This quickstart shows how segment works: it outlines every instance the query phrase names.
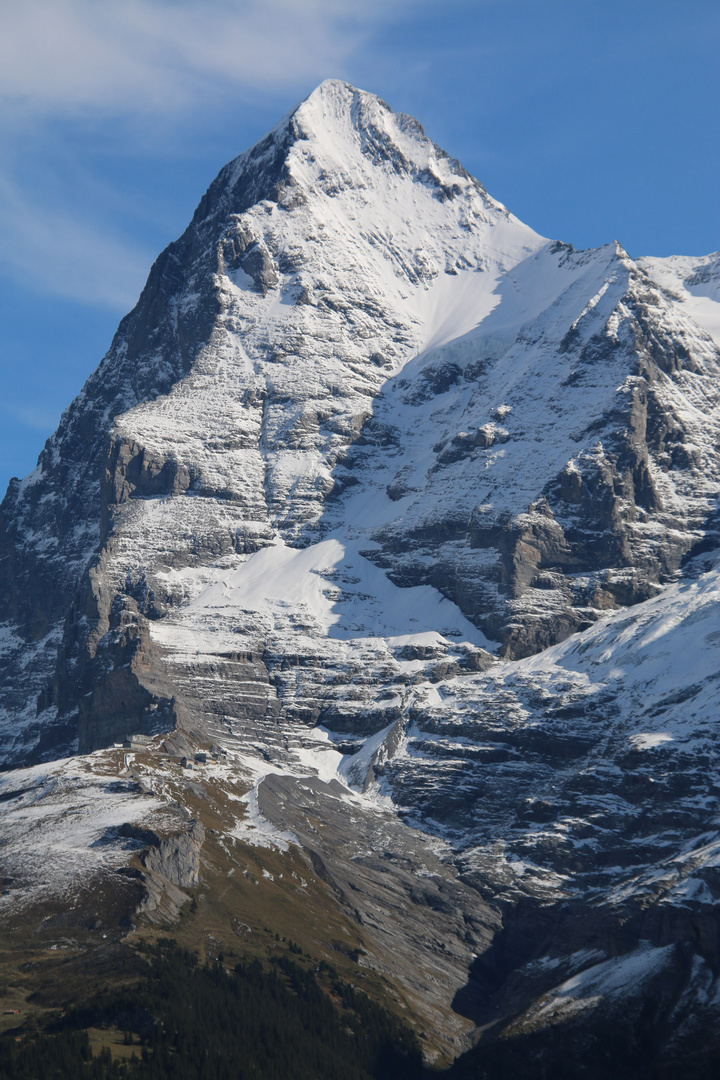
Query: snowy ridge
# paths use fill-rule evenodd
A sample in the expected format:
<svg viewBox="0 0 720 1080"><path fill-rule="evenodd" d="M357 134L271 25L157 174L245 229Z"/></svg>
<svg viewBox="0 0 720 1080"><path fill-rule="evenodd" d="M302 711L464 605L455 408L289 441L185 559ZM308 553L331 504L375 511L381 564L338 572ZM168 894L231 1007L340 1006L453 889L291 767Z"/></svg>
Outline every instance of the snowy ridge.
<svg viewBox="0 0 720 1080"><path fill-rule="evenodd" d="M672 256L664 259L648 257L639 258L638 264L647 274L690 314L693 319L720 345L720 253L715 253L699 258L680 256Z"/></svg>

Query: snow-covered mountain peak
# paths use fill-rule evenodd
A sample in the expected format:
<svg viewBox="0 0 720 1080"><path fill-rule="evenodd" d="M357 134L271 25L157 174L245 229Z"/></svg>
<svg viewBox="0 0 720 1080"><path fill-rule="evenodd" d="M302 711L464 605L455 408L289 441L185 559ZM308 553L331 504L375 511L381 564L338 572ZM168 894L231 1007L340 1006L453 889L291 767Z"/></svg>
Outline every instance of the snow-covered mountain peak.
<svg viewBox="0 0 720 1080"><path fill-rule="evenodd" d="M12 483L0 515L0 751L11 773L0 837L13 851L1 906L25 901L57 856L39 855L67 833L67 808L100 800L106 816L83 812L89 866L123 867L136 819L191 791L178 757L201 748L193 806L203 805L211 783L246 777L248 820L231 805L206 821L222 851L272 835L311 854L312 872L340 882L363 929L365 964L384 972L388 956L403 953L402 975L433 1000L448 1003L495 930L476 924L479 895L503 899L503 955L525 973L528 1002L558 983L563 997L577 968L645 940L665 949L667 919L639 918L641 908L671 904L680 941L686 901L704 907L720 893L717 875L717 700L720 390L718 258L633 261L617 242L587 252L541 238L497 203L410 118L343 82L329 80L219 173L185 233L157 259L143 294L26 481ZM168 755L136 750L103 750L128 734L164 734ZM40 817L28 813L45 761L80 752L80 760L48 768ZM193 855L186 880L197 883L200 830L181 841ZM513 991L485 1017L515 1015L524 998ZM510 961L494 959L488 978L500 987ZM53 888L65 888L65 869L52 869Z"/></svg>
<svg viewBox="0 0 720 1080"><path fill-rule="evenodd" d="M543 239L488 197L481 185L427 138L417 121L393 113L379 97L329 79L263 139L220 172L184 235L158 259L137 308L123 321L108 356L66 414L31 483L16 488L18 561L28 565L27 589L14 601L25 625L38 626L33 580L47 573L56 620L88 564L89 621L72 626L61 657L86 653L89 665L111 626L113 605L121 594L163 616L151 635L169 653L201 640L208 607L195 602L208 584L233 598L223 617L233 623L241 605L255 604L253 617L243 617L248 650L304 652L308 640L346 642L330 647L340 674L370 638L390 655L394 640L439 633L474 646L498 642L508 656L530 654L592 622L606 609L648 597L701 538L709 517L717 456L714 440L717 357L708 338L656 288L616 242L584 253ZM291 617L274 620L273 605L284 594ZM260 567L269 607L251 584ZM321 700L327 691L305 686L298 694ZM76 686L58 711L75 707ZM304 570L299 592L285 584ZM68 505L88 521L78 529ZM37 658L47 675L48 649ZM54 624L48 614L34 635ZM363 597L350 586L365 581Z"/></svg>
<svg viewBox="0 0 720 1080"><path fill-rule="evenodd" d="M478 187L458 162L451 159L430 140L417 120L404 114L397 114L379 97L337 80L326 80L291 113L294 130L302 141L311 144L312 153L323 159L325 164L332 160L345 167L361 164L358 152L367 156L374 165L382 164L400 173L422 173L426 182L451 181L458 190L468 186Z"/></svg>
<svg viewBox="0 0 720 1080"><path fill-rule="evenodd" d="M344 81L336 79L326 79L288 114L294 121L299 132L305 138L335 135L341 138L351 130L359 134L372 128L384 128L388 131L392 130L395 117L389 106L375 94L359 89ZM422 127L415 121L418 132L422 134Z"/></svg>
<svg viewBox="0 0 720 1080"><path fill-rule="evenodd" d="M546 242L488 195L483 186L426 136L421 125L411 116L394 113L382 99L338 80L326 80L263 139L224 168L198 211L217 217L217 203L235 214L247 213L254 206L272 218L265 226L280 223L273 211L312 219L315 228L338 231L340 244L350 232L349 254L355 254L354 240L382 246L392 241L397 272L413 284L459 268L485 268L497 264L504 270ZM462 250L475 247L482 240L484 263ZM329 247L327 232L323 237L324 247ZM424 264L419 275L415 262Z"/></svg>
<svg viewBox="0 0 720 1080"><path fill-rule="evenodd" d="M364 153L377 165L383 162L400 172L420 172L438 164L447 179L451 177L463 187L469 184L480 187L466 172L458 162L450 158L426 136L420 123L411 116L396 113L378 96L336 79L327 79L290 112L268 135L234 162L233 182L237 182L239 172L254 158L257 148L267 149L269 143L300 151L300 156L307 162L316 162L322 168L332 164L346 168L351 164L362 164L357 154Z"/></svg>

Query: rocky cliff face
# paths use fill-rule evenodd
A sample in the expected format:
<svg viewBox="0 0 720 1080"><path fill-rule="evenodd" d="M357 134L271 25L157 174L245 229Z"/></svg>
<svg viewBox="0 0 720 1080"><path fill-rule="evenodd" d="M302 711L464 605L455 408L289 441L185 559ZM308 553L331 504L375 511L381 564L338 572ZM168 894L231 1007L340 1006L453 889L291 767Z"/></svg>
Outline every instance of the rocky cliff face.
<svg viewBox="0 0 720 1080"><path fill-rule="evenodd" d="M223 169L203 199L186 233L156 261L141 299L26 479L12 482L0 513L3 719L0 734L4 765L39 777L43 762L109 747L128 732L173 732L177 751L211 743L231 749L236 772L257 784L250 803L267 837L290 836L350 918L367 927L367 955L389 977L409 985L415 964L418 1000L431 996L434 1021L457 1033L449 1009L475 1023L529 1008L566 975L652 942L657 950L714 921L714 843L706 834L720 788L712 727L717 705L717 573L720 418L717 259L633 261L617 244L586 252L543 239L519 222L408 118L344 83L322 85L259 144ZM161 865L162 847L150 844L144 866L181 886ZM317 842L306 831L307 776L313 781ZM714 930L697 947L698 963L715 964ZM408 902L424 928L414 934L396 912ZM343 799L350 799L358 850L350 852ZM394 925L401 959L383 968ZM418 871L436 883L423 891L410 886ZM147 790L161 802L168 789L156 779ZM377 866L368 850L393 855Z"/></svg>

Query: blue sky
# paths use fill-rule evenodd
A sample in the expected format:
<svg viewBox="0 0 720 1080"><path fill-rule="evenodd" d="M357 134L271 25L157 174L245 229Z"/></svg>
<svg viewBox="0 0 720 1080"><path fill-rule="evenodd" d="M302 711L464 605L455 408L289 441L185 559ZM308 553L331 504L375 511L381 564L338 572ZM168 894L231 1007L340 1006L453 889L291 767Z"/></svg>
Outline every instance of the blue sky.
<svg viewBox="0 0 720 1080"><path fill-rule="evenodd" d="M395 109L418 116L432 138L457 158L520 218L544 235L588 248L617 238L632 255L703 254L720 247L718 204L720 67L720 3L715 0L357 0L80 0L0 0L0 486L30 470L59 416L103 355L121 316L134 305L155 255L185 228L201 195L222 165L252 143L325 77L340 77L381 95Z"/></svg>

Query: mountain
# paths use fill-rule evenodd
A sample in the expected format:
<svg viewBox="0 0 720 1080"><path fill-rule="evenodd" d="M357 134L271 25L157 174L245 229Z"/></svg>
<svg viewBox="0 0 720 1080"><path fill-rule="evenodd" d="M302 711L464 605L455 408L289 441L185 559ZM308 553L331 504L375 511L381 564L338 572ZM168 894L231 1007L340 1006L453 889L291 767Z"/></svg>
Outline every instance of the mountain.
<svg viewBox="0 0 720 1080"><path fill-rule="evenodd" d="M441 1060L480 1040L465 1066L477 1070L483 1053L501 1077L519 1046L534 1069L572 1043L582 1054L610 1028L623 1038L608 1068L631 1076L650 1043L687 1075L689 1042L703 1072L718 1053L718 765L720 394L720 257L632 260L617 243L586 252L537 236L426 137L418 122L342 82L328 81L217 176L184 233L155 262L143 294L26 479L12 481L0 512L2 710L4 911L15 934L37 925L47 950L63 939L90 950L109 938L128 948L160 924L186 925L191 893L208 955L231 936L267 949L282 929L314 956L339 957L363 987L389 996L425 1034L426 1056Z"/></svg>

